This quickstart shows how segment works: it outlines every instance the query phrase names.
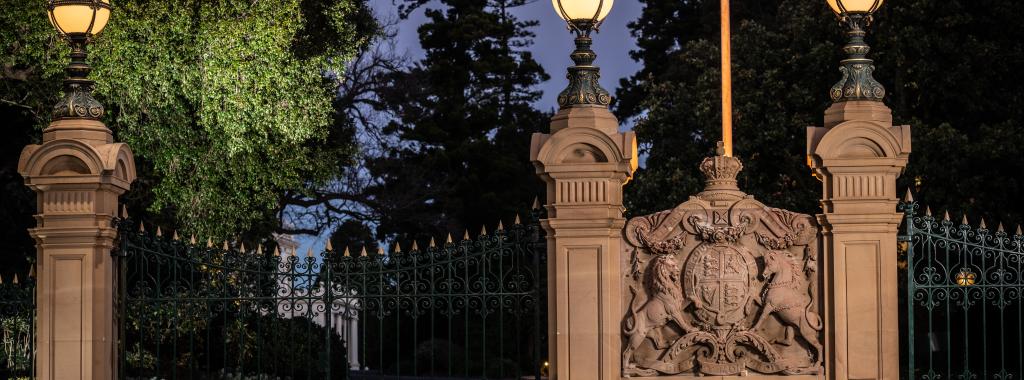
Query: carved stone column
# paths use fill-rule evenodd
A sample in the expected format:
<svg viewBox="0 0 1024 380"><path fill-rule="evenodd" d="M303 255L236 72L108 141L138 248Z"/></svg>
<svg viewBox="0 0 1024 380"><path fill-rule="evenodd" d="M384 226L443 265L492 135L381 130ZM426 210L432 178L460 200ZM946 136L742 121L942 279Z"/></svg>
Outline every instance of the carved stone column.
<svg viewBox="0 0 1024 380"><path fill-rule="evenodd" d="M825 112L825 126L808 128L808 160L815 175L823 181L822 214L817 215L823 233L826 332L826 365L831 379L899 379L899 354L897 259L897 232L903 214L896 212L898 197L896 181L906 165L911 148L910 126L892 126L891 110L879 101L839 101Z"/></svg>
<svg viewBox="0 0 1024 380"><path fill-rule="evenodd" d="M541 222L547 233L548 245L548 269L549 359L552 379L569 380L619 379L621 372L619 354L620 343L621 277L619 262L621 231L625 221L622 215L622 186L631 176L637 165L635 136L632 132L618 133L616 118L604 106L576 106L563 109L552 118L550 134L533 134L531 156L540 176L547 184L547 204L548 218Z"/></svg>
<svg viewBox="0 0 1024 380"><path fill-rule="evenodd" d="M114 143L111 133L102 122L91 119L66 118L55 121L44 131L42 144L27 146L22 153L18 168L28 186L37 192L37 227L30 231L37 244L37 287L36 370L38 379L112 379L117 377L115 308L116 288L116 266L111 253L117 230L110 224L118 209L118 196L125 192L136 177L132 151L124 144Z"/></svg>

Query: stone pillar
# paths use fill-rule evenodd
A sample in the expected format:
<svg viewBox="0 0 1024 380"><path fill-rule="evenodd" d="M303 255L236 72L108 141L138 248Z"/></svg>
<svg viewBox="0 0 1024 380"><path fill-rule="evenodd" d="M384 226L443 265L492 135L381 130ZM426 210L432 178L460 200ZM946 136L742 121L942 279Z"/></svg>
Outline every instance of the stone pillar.
<svg viewBox="0 0 1024 380"><path fill-rule="evenodd" d="M43 133L43 144L25 147L20 158L19 170L27 185L37 192L37 227L30 231L37 244L37 285L36 370L38 379L48 380L83 379L112 379L117 377L117 365L115 300L117 296L115 259L111 254L117 231L111 223L118 211L118 196L125 192L135 178L133 154L125 144L114 143L110 130L98 120L68 118L55 120Z"/></svg>
<svg viewBox="0 0 1024 380"><path fill-rule="evenodd" d="M878 379L895 380L899 378L899 351L897 261L897 234L902 215L895 210L898 199L896 181L906 165L911 148L910 126L892 126L891 111L881 101L861 100L837 101L825 112L825 126L808 128L808 163L817 177L823 182L822 211L818 218L823 234L826 338L826 366L830 379Z"/></svg>
<svg viewBox="0 0 1024 380"><path fill-rule="evenodd" d="M550 375L557 380L620 379L621 321L621 290L622 278L619 258L624 223L622 203L622 186L630 178L638 164L635 135L631 132L619 133L617 120L603 105L565 107L552 118L550 134L533 134L530 156L547 188L546 208L549 216L540 222L548 234L548 314Z"/></svg>

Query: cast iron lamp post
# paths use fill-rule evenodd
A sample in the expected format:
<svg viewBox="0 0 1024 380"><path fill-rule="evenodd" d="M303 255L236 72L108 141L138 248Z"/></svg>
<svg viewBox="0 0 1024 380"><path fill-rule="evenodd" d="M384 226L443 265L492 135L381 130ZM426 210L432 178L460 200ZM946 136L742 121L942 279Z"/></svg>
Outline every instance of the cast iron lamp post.
<svg viewBox="0 0 1024 380"><path fill-rule="evenodd" d="M52 115L54 120L69 119L90 119L97 120L104 114L104 106L90 95L95 83L87 78L92 68L86 62L86 47L93 37L101 32L109 21L111 10L109 0L48 0L49 19L59 33L71 46L71 62L65 69L67 76L64 82L64 97L54 107Z"/></svg>
<svg viewBox="0 0 1024 380"><path fill-rule="evenodd" d="M576 48L570 56L575 65L568 68L569 86L559 94L558 99L560 109L585 106L607 107L610 103L611 99L609 92L601 87L598 80L600 76L598 67L592 66L597 54L591 49L592 41L590 35L592 31L596 31L613 6L613 0L552 0L553 6L560 17L567 22L569 30L576 35L575 42Z"/></svg>
<svg viewBox="0 0 1024 380"><path fill-rule="evenodd" d="M842 62L840 69L843 75L842 79L831 88L830 94L833 102L850 101L882 101L886 92L883 86L873 78L872 73L874 69L873 61L865 57L870 50L864 39L866 32L872 21L872 15L882 4L884 0L827 0L828 4L836 14L845 30L848 40L843 49L847 56Z"/></svg>

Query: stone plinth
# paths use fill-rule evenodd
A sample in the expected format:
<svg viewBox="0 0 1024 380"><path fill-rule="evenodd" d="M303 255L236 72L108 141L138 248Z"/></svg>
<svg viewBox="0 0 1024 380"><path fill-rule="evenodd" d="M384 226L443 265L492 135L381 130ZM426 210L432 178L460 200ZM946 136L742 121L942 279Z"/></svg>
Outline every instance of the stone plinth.
<svg viewBox="0 0 1024 380"><path fill-rule="evenodd" d="M824 276L826 305L826 365L830 379L899 379L899 352L897 258L897 231L903 215L896 210L898 199L896 181L906 165L911 148L910 126L892 126L891 112L882 102L866 101L850 101L835 103L825 114L825 127L808 128L808 162L816 176L823 181L822 212L817 217L822 229L824 256Z"/></svg>
<svg viewBox="0 0 1024 380"><path fill-rule="evenodd" d="M621 276L619 257L622 242L621 231L625 221L622 215L622 186L631 176L637 165L635 135L631 132L617 133L617 119L604 107L570 107L562 110L551 119L551 134L534 134L531 147L531 158L547 187L546 207L549 217L541 222L547 233L548 261L549 359L552 379L598 380L619 379L621 374L619 350L620 346Z"/></svg>
<svg viewBox="0 0 1024 380"><path fill-rule="evenodd" d="M115 259L111 254L117 230L110 224L118 211L118 196L125 192L135 178L133 154L125 144L114 143L109 130L99 121L72 119L53 122L44 132L42 145L30 145L23 150L19 164L19 171L29 187L37 193L37 227L30 231L37 244L37 283L36 370L38 379L116 379L116 345L117 329L115 323L116 275Z"/></svg>

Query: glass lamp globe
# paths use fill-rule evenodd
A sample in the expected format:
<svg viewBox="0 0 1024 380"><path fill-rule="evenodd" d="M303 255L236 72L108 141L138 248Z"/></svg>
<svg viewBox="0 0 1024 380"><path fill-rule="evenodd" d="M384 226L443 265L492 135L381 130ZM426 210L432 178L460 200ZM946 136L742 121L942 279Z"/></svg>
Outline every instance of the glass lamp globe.
<svg viewBox="0 0 1024 380"><path fill-rule="evenodd" d="M558 15L565 21L592 20L596 23L603 21L610 11L613 5L613 0L552 0L552 4Z"/></svg>
<svg viewBox="0 0 1024 380"><path fill-rule="evenodd" d="M99 34L106 26L110 18L111 11L110 0L48 0L48 11L50 21L62 36L82 35L87 36L93 36Z"/></svg>
<svg viewBox="0 0 1024 380"><path fill-rule="evenodd" d="M873 13L880 8L884 0L826 0L828 4L836 14L859 13L864 13L868 14Z"/></svg>

